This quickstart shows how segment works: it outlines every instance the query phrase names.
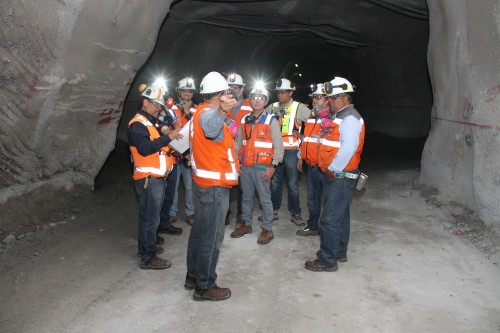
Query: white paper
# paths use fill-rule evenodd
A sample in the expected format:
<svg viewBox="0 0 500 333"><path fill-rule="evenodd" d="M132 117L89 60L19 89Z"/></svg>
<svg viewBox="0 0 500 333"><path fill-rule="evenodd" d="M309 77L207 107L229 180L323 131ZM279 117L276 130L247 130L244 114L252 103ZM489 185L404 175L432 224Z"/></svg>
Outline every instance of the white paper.
<svg viewBox="0 0 500 333"><path fill-rule="evenodd" d="M182 154L187 150L189 149L189 130L191 122L191 120L185 124L185 126L178 132L183 135L183 139L172 140L169 144L170 147L175 150L181 154Z"/></svg>

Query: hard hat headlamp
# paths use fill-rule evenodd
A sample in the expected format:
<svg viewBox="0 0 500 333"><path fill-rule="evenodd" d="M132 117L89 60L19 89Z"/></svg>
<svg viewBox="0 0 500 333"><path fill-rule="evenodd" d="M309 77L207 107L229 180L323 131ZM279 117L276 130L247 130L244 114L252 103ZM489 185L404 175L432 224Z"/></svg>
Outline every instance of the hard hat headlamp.
<svg viewBox="0 0 500 333"><path fill-rule="evenodd" d="M228 79L228 81L232 82L233 84L236 80L236 75L234 73L230 73L232 74L229 74Z"/></svg>
<svg viewBox="0 0 500 333"><path fill-rule="evenodd" d="M334 88L341 88L342 90L346 90L348 89L348 85L345 83L344 83L340 85L332 85L332 83L330 82L325 82L323 85L323 93L329 95L331 95L333 91Z"/></svg>

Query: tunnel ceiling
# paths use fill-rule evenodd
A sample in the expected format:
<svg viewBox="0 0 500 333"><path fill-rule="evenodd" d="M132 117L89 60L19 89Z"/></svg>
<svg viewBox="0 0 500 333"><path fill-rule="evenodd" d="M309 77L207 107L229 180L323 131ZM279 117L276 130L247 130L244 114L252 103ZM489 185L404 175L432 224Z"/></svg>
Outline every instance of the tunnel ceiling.
<svg viewBox="0 0 500 333"><path fill-rule="evenodd" d="M270 89L279 77L287 77L297 84L296 99L306 102L310 84L330 80L335 76L343 76L351 80L357 87L356 104L367 121L368 130L384 132L395 136L412 137L425 135L429 129L429 116L432 105L432 91L428 75L426 57L429 34L428 10L426 0L406 0L390 1L378 0L356 1L334 0L313 0L309 1L178 1L173 3L159 33L155 50L147 63L139 73L134 87L141 83L151 81L155 76L164 75L170 82L170 88L175 87L175 82L183 76L193 76L198 83L205 74L214 70L221 72L237 71L250 83L258 79L265 79ZM128 99L136 104L140 97L135 90ZM384 119L389 115L393 120L389 125Z"/></svg>

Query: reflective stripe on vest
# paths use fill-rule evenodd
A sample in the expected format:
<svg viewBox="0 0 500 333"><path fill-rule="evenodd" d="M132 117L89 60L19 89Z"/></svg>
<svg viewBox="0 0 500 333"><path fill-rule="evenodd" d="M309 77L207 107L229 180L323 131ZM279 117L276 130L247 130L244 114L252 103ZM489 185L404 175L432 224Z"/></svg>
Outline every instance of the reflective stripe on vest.
<svg viewBox="0 0 500 333"><path fill-rule="evenodd" d="M165 177L171 172L173 165L173 158L166 155L166 151L163 147L160 152L154 153L143 157L134 146L130 146L130 148L134 165L134 179L141 179L151 175L157 177ZM129 122L129 126L135 122L140 122L147 128L150 135L150 141L160 137L160 135L152 123L143 116L138 114Z"/></svg>
<svg viewBox="0 0 500 333"><path fill-rule="evenodd" d="M223 124L224 139L219 142L214 142L206 138L199 122L202 113L210 109L207 104L203 104L198 107L192 122L190 134L191 148L191 159L193 179L197 185L202 187L219 186L229 187L237 185L238 179L237 166L234 157L234 141L226 124Z"/></svg>
<svg viewBox="0 0 500 333"><path fill-rule="evenodd" d="M246 140L242 140L241 162L246 166L252 166L257 164L262 165L267 165L271 164L274 153L270 125L275 117L270 114L265 115L261 115L258 121L251 130L250 138ZM242 132L246 133L247 128L253 126L250 124L245 124L244 118L241 121L241 128Z"/></svg>
<svg viewBox="0 0 500 333"><path fill-rule="evenodd" d="M300 102L293 101L288 107L285 112L285 114L282 118L281 130L284 149L295 149L299 148L300 143L299 139L293 136L293 131L295 126L296 120L296 116ZM275 102L272 107L279 107L279 102ZM300 132L302 126L299 126L297 130ZM286 117L288 121L284 121Z"/></svg>

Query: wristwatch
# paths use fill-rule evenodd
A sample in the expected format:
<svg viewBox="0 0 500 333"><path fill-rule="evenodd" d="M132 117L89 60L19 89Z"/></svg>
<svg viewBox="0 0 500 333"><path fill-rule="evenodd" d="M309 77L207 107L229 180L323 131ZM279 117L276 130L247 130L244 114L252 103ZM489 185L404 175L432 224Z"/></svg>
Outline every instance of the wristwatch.
<svg viewBox="0 0 500 333"><path fill-rule="evenodd" d="M271 167L274 167L272 168L277 169L278 165L276 164L272 164Z"/></svg>

